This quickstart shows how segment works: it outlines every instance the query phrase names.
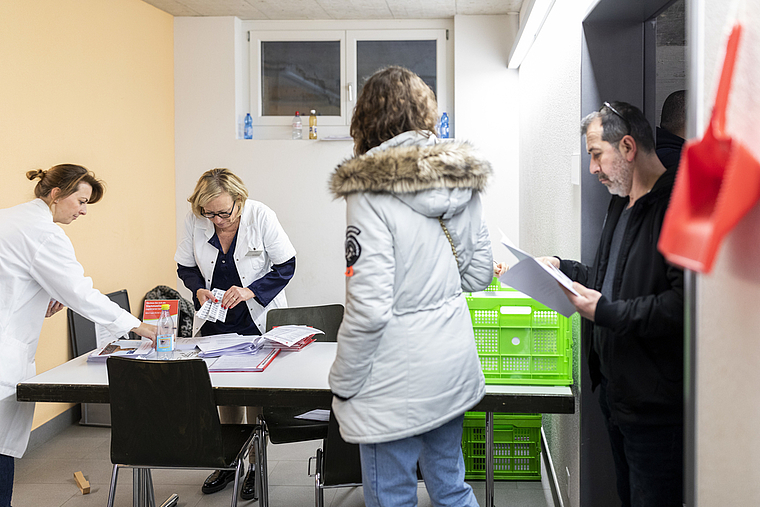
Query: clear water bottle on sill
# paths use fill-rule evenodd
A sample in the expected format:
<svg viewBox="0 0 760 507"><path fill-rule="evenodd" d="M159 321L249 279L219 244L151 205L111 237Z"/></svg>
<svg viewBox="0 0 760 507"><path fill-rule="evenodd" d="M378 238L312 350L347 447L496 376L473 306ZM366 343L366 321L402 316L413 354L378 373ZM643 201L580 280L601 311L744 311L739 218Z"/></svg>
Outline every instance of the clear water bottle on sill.
<svg viewBox="0 0 760 507"><path fill-rule="evenodd" d="M439 131L439 137L443 139L449 139L449 118L446 112L443 112L440 120Z"/></svg>
<svg viewBox="0 0 760 507"><path fill-rule="evenodd" d="M296 111L294 117L292 121L292 131L291 138L294 139L298 139L298 140L302 139L302 130L303 126L301 117L299 111Z"/></svg>
<svg viewBox="0 0 760 507"><path fill-rule="evenodd" d="M252 124L252 118L250 114L251 113L247 113L245 117L244 124L244 139L252 139L252 131L253 133Z"/></svg>
<svg viewBox="0 0 760 507"><path fill-rule="evenodd" d="M157 323L157 330L156 345L157 359L172 359L175 346L174 323L170 313L170 304L162 304L161 309L161 313Z"/></svg>

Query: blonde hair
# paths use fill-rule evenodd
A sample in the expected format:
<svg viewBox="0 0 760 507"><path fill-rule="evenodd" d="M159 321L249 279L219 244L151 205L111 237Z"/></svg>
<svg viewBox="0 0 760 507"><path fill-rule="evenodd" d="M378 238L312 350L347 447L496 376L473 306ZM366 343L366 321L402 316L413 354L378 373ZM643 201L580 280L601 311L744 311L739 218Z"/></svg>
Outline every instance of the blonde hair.
<svg viewBox="0 0 760 507"><path fill-rule="evenodd" d="M233 215L235 219L241 215L244 204L248 197L248 192L242 180L228 169L224 168L215 168L204 173L197 182L195 189L187 201L191 204L193 213L198 217L202 217L203 208L211 201L218 197L223 193L229 194L237 205Z"/></svg>
<svg viewBox="0 0 760 507"><path fill-rule="evenodd" d="M432 89L418 76L406 68L395 66L391 66L375 72L365 83L354 110L350 129L350 133L354 140L354 150L357 155L363 154L386 141L404 132L411 131L434 131L437 123L437 103Z"/></svg>
<svg viewBox="0 0 760 507"><path fill-rule="evenodd" d="M59 164L47 170L31 170L26 173L26 177L32 181L38 178L40 180L35 187L34 193L37 198L43 198L48 197L54 188L60 188L60 193L56 198L63 199L73 194L78 190L80 183L84 182L91 186L92 190L88 203L92 204L98 202L102 197L105 191L105 186L103 182L95 177L94 173L81 166L72 164Z"/></svg>

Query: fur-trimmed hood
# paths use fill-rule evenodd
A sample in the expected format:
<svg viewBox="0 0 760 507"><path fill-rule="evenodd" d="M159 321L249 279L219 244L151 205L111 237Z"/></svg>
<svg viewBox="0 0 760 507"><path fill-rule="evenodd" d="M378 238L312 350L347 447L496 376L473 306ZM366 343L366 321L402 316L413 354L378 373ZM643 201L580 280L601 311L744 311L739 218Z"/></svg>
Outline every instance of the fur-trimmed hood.
<svg viewBox="0 0 760 507"><path fill-rule="evenodd" d="M386 142L363 155L346 160L338 166L332 175L329 184L330 191L337 198L344 197L355 192L406 194L430 189L453 188L469 189L479 191L484 190L492 173L491 164L477 154L470 144L458 142L441 142L433 136L412 132L406 132Z"/></svg>

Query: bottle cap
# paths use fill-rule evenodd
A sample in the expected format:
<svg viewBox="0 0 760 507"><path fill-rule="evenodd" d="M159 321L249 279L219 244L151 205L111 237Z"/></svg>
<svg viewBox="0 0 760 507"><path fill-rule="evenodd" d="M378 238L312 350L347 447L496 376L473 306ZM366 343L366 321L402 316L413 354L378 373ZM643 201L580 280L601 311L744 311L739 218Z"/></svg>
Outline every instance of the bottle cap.
<svg viewBox="0 0 760 507"><path fill-rule="evenodd" d="M295 115L295 116L299 116L300 115L298 110L297 112L296 110Z"/></svg>
<svg viewBox="0 0 760 507"><path fill-rule="evenodd" d="M311 112L312 115L315 115L316 113L316 111L312 109Z"/></svg>
<svg viewBox="0 0 760 507"><path fill-rule="evenodd" d="M170 309L170 305L168 304L162 304L161 306L161 310L168 310Z"/></svg>

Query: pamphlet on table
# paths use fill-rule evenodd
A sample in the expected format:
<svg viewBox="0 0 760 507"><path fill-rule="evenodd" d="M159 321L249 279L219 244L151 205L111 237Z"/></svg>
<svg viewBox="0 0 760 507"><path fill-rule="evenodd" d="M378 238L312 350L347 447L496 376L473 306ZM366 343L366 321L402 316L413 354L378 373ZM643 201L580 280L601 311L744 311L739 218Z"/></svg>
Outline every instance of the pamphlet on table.
<svg viewBox="0 0 760 507"><path fill-rule="evenodd" d="M149 340L116 340L102 347L97 348L88 355L87 362L105 362L108 357L116 356L121 357L131 357L136 358L141 357L145 357L154 352L153 343Z"/></svg>

